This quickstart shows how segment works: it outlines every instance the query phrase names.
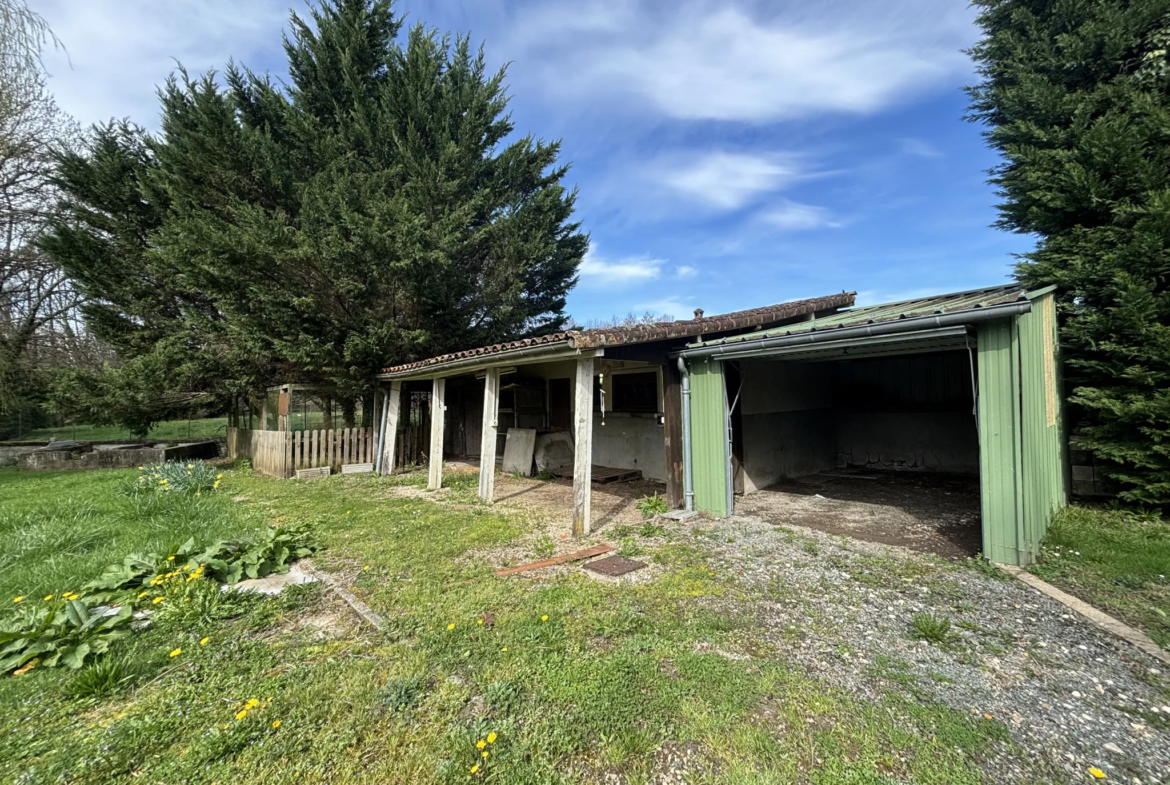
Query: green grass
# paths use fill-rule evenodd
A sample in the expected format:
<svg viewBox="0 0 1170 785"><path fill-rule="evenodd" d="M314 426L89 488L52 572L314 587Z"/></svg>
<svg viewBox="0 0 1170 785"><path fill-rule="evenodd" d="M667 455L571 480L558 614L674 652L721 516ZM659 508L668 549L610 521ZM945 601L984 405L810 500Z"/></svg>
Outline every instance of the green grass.
<svg viewBox="0 0 1170 785"><path fill-rule="evenodd" d="M240 782L255 780L344 783L597 783L616 773L632 783L647 782L663 745L688 745L706 765L690 774L694 783L979 783L983 755L1013 755L1002 724L913 699L900 689L877 701L856 698L755 647L754 595L709 568L704 550L671 542L651 555L664 571L651 582L621 586L578 575L540 580L496 577L484 552L525 535L530 520L475 501L475 475L448 475L444 495L421 498L401 493L419 478L336 477L300 484L227 473L224 490L203 506L140 509L114 491L127 472L24 476L0 471L0 518L6 553L0 588L31 593L90 578L112 555L207 528L207 536L247 531L259 522L312 522L326 548L315 563L357 577L352 590L386 620L386 632L352 629L324 639L297 625L337 610L317 587L300 587L275 599L256 598L229 620L160 619L114 652L129 665L85 676L35 669L24 677L0 679L0 781L25 783ZM753 658L733 659L712 652L722 649L758 652ZM475 744L495 732L486 762ZM235 718L250 698L260 702L241 719Z"/></svg>
<svg viewBox="0 0 1170 785"><path fill-rule="evenodd" d="M1144 520L1121 511L1073 506L1060 511L1053 519L1044 541L1040 561L1028 568L1037 576L1144 631L1163 647L1170 648L1170 524L1162 520Z"/></svg>
<svg viewBox="0 0 1170 785"><path fill-rule="evenodd" d="M131 435L128 429L111 426L78 425L34 430L24 434L18 439L13 437L13 441L76 440L88 441L125 440L140 438ZM211 438L224 436L227 423L226 417L189 420L176 420L157 423L150 431L147 438L163 440L175 440L191 438Z"/></svg>

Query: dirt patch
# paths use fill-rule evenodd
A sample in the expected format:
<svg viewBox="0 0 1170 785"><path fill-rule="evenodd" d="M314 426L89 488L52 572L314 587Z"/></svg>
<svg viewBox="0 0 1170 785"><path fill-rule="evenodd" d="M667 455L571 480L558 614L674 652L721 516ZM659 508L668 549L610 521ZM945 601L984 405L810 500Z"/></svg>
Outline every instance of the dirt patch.
<svg viewBox="0 0 1170 785"><path fill-rule="evenodd" d="M875 472L877 479L865 479L819 475L781 482L737 500L736 512L761 518L773 524L800 526L877 543L900 546L950 559L969 558L981 550L979 478L971 476L899 472Z"/></svg>

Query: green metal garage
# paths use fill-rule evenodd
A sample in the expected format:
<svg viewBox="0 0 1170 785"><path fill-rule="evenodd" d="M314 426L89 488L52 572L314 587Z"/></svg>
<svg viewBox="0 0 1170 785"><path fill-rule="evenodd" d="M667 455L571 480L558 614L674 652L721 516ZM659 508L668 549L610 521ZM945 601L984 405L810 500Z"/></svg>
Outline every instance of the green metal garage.
<svg viewBox="0 0 1170 785"><path fill-rule="evenodd" d="M683 374L683 421L686 506L719 518L733 512L738 494L752 492L778 479L831 471L877 469L928 474L950 473L978 478L982 554L993 562L1022 565L1033 561L1051 516L1067 499L1066 459L1062 420L1054 292L1051 288L1035 291L1009 285L888 304L853 308L794 324L689 344L676 354Z"/></svg>

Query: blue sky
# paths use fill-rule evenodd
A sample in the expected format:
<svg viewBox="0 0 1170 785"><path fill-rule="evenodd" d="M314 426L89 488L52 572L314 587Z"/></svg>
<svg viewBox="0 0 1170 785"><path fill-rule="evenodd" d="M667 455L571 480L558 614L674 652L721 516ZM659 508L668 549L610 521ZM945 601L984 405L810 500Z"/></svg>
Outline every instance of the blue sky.
<svg viewBox="0 0 1170 785"><path fill-rule="evenodd" d="M972 11L954 0L699 2L404 0L397 7L409 20L447 31L471 33L495 66L508 62L512 113L519 132L562 141L570 182L579 187L578 218L593 240L568 308L578 322L649 312L688 319L696 307L712 314L851 289L868 303L1001 283L1008 279L1013 254L1030 250L1032 240L993 229L995 196L985 171L996 162L975 126L962 120L967 100L960 89L975 78L964 49L977 40ZM156 89L178 61L195 71L221 67L229 58L281 76L285 69L279 36L287 21L289 2L202 0L32 0L69 49L47 56L57 101L83 124L125 115L150 128L158 127Z"/></svg>

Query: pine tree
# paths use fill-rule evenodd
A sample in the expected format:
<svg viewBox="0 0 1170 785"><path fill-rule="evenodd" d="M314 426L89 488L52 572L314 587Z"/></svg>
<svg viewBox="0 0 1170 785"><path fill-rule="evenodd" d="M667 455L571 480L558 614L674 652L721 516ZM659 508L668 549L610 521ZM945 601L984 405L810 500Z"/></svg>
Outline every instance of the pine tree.
<svg viewBox="0 0 1170 785"><path fill-rule="evenodd" d="M570 220L576 196L561 184L568 168L557 163L560 145L517 136L506 112L505 71L489 74L482 51L474 53L466 36L451 40L418 25L399 43L400 24L387 0L323 0L306 19L295 14L284 45L291 79L287 87L233 63L221 74L192 75L180 69L162 89L162 131L144 147L119 130L113 149L133 161L124 173L90 172L107 183L139 180L138 197L106 211L93 191L67 182L75 213L113 214L144 241L123 256L87 249L62 226L53 249L99 305L92 311L102 324L124 331L120 348L144 339L157 327L169 339L157 344L174 353L177 342L209 359L188 378L210 385L211 365L220 361L218 388L260 387L273 381L326 381L361 395L382 367L442 352L561 329L566 300L588 240ZM85 214L71 225L97 242L119 236ZM265 368L245 363L247 357L265 357ZM86 163L96 166L100 158L92 148Z"/></svg>
<svg viewBox="0 0 1170 785"><path fill-rule="evenodd" d="M972 51L983 81L971 89L973 118L988 123L987 139L1005 158L992 175L1002 197L999 226L1039 237L1037 249L1021 259L1016 275L1029 286L1058 285L1063 311L1062 341L1071 400L1084 424L1078 439L1102 460L1125 500L1151 505L1170 505L1170 54L1170 0L975 0L985 37Z"/></svg>

